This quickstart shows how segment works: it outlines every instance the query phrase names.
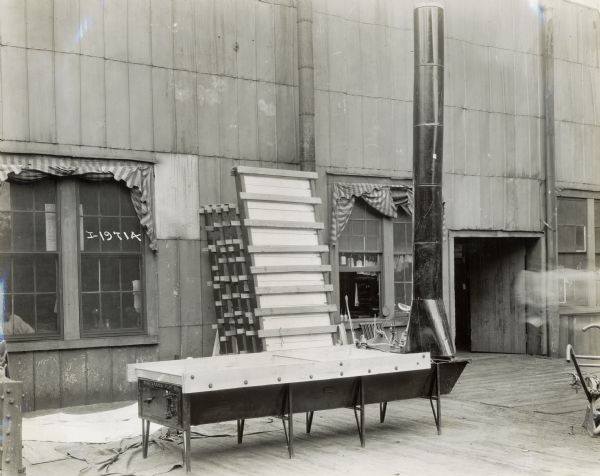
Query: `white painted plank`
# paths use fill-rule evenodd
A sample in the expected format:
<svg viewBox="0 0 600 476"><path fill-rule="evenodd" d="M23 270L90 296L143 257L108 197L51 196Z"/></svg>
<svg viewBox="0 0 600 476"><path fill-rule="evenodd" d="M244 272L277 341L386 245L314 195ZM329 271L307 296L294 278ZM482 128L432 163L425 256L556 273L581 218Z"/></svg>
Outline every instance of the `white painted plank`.
<svg viewBox="0 0 600 476"><path fill-rule="evenodd" d="M266 295L257 296L258 307L263 308L272 308L296 306L300 306L319 305L327 303L327 297L326 293L305 293L301 294Z"/></svg>
<svg viewBox="0 0 600 476"><path fill-rule="evenodd" d="M81 144L80 75L80 57L77 55L61 53L55 53L54 58L55 62L56 114L56 119L57 141L62 144Z"/></svg>
<svg viewBox="0 0 600 476"><path fill-rule="evenodd" d="M318 234L314 230L292 230L278 229L274 230L268 229L250 229L249 234L250 244L257 245L275 245L283 243L290 245L319 245Z"/></svg>
<svg viewBox="0 0 600 476"><path fill-rule="evenodd" d="M106 140L105 93L105 81L104 60L101 58L82 56L80 60L81 62L81 128L82 142L85 145L98 146L106 146Z"/></svg>
<svg viewBox="0 0 600 476"><path fill-rule="evenodd" d="M107 146L114 148L130 148L129 91L129 85L128 64L116 61L106 61L105 66L106 90L106 96Z"/></svg>
<svg viewBox="0 0 600 476"><path fill-rule="evenodd" d="M135 64L129 64L129 71L130 113L131 147L138 150L153 150L153 114L152 69L150 66Z"/></svg>
<svg viewBox="0 0 600 476"><path fill-rule="evenodd" d="M272 266L295 265L319 265L322 263L321 256L317 254L294 253L292 254L276 254L278 255L260 254L254 256L254 264L257 266Z"/></svg>
<svg viewBox="0 0 600 476"><path fill-rule="evenodd" d="M261 319L261 328L266 329L276 329L284 327L303 327L324 325L328 325L330 322L330 318L329 314L306 314L308 315L294 316L266 316Z"/></svg>
<svg viewBox="0 0 600 476"><path fill-rule="evenodd" d="M196 74L189 72L176 70L174 75L175 87L175 106L177 130L176 129L177 141L177 152L186 154L191 153L196 154L198 150L198 131L197 100L196 96L197 92Z"/></svg>
<svg viewBox="0 0 600 476"><path fill-rule="evenodd" d="M147 0L128 0L128 29L127 33L128 47L128 60L133 63L151 64L151 33L150 2Z"/></svg>
<svg viewBox="0 0 600 476"><path fill-rule="evenodd" d="M174 152L176 147L175 97L174 71L163 68L159 68L153 67L152 72L153 104L153 125L154 147L157 151L164 152Z"/></svg>
<svg viewBox="0 0 600 476"><path fill-rule="evenodd" d="M173 21L172 2L163 0L151 0L151 27L152 40L151 44L152 52L152 65L169 68L173 68Z"/></svg>
<svg viewBox="0 0 600 476"><path fill-rule="evenodd" d="M295 204L285 204L273 202L261 202L247 201L247 217L250 219L267 220L300 221L315 222L315 213L313 205Z"/></svg>
<svg viewBox="0 0 600 476"><path fill-rule="evenodd" d="M27 45L29 48L49 50L53 50L53 29L54 25L53 4L53 0L26 0L27 8Z"/></svg>
<svg viewBox="0 0 600 476"><path fill-rule="evenodd" d="M266 351L272 351L286 349L303 349L310 348L327 347L332 345L332 341L331 336L329 334L321 336L307 336L302 340L296 340L303 336L289 336L284 339L276 338L267 338L263 340Z"/></svg>
<svg viewBox="0 0 600 476"><path fill-rule="evenodd" d="M81 53L85 55L104 57L104 0L80 0L79 20L83 33L80 43Z"/></svg>
<svg viewBox="0 0 600 476"><path fill-rule="evenodd" d="M127 14L127 0L113 0L104 3L104 19L105 41L105 54L106 58L122 61L128 61L128 48L127 37L128 33Z"/></svg>
<svg viewBox="0 0 600 476"><path fill-rule="evenodd" d="M22 0L3 0L0 4L0 37L2 45L25 47L27 34L26 19L26 3Z"/></svg>
<svg viewBox="0 0 600 476"><path fill-rule="evenodd" d="M246 192L251 193L265 193L277 195L311 196L311 191L309 182L305 179L298 179L283 177L255 176L249 175L243 177Z"/></svg>
<svg viewBox="0 0 600 476"><path fill-rule="evenodd" d="M195 26L194 5L192 0L173 0L173 23L174 45L174 68L189 71L196 71L195 60L196 60L195 43Z"/></svg>
<svg viewBox="0 0 600 476"><path fill-rule="evenodd" d="M29 50L27 55L28 65L28 90L29 118L30 140L38 142L56 142L56 126L54 84L54 53L49 51L37 50Z"/></svg>
<svg viewBox="0 0 600 476"><path fill-rule="evenodd" d="M26 51L23 49L4 46L1 49L2 98L3 126L3 139L10 140L29 140L28 114L27 93L27 68Z"/></svg>
<svg viewBox="0 0 600 476"><path fill-rule="evenodd" d="M263 286L286 285L292 286L295 285L321 285L325 283L323 273L276 273L274 274L260 274L255 276L256 286L263 287Z"/></svg>
<svg viewBox="0 0 600 476"><path fill-rule="evenodd" d="M218 156L220 148L218 115L219 107L221 100L222 83L219 77L212 75L198 74L198 124L199 150L199 155L210 156Z"/></svg>

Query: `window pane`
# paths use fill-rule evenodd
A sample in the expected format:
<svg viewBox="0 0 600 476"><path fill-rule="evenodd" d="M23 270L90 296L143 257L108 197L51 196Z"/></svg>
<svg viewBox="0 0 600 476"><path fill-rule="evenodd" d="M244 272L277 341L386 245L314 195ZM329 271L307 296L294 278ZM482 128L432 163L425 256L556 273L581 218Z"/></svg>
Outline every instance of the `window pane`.
<svg viewBox="0 0 600 476"><path fill-rule="evenodd" d="M119 258L101 258L100 261L100 287L102 291L116 291L120 290L120 275L119 270L120 266L120 262Z"/></svg>
<svg viewBox="0 0 600 476"><path fill-rule="evenodd" d="M58 303L56 294L40 294L36 296L37 320L37 333L46 333L55 334L59 331L57 310L58 312Z"/></svg>
<svg viewBox="0 0 600 476"><path fill-rule="evenodd" d="M340 308L344 313L346 309L345 296L348 296L348 302L352 316L359 318L374 317L372 316L379 313L379 273L355 272L340 272Z"/></svg>
<svg viewBox="0 0 600 476"><path fill-rule="evenodd" d="M11 249L11 238L12 220L10 212L0 212L0 250L6 251Z"/></svg>
<svg viewBox="0 0 600 476"><path fill-rule="evenodd" d="M58 267L56 255L38 255L35 260L36 288L36 292L57 292L57 269Z"/></svg>
<svg viewBox="0 0 600 476"><path fill-rule="evenodd" d="M120 199L121 207L121 216L127 216L136 217L137 215L135 211L131 197L131 193L128 189L125 193L121 194L121 201Z"/></svg>
<svg viewBox="0 0 600 476"><path fill-rule="evenodd" d="M377 236L367 236L365 240L365 250L370 251L378 251L381 247L380 248L379 237Z"/></svg>
<svg viewBox="0 0 600 476"><path fill-rule="evenodd" d="M0 257L0 297L4 293L8 293L12 292L12 282L11 284L12 276L12 264L11 266L12 261L10 257L5 255Z"/></svg>
<svg viewBox="0 0 600 476"><path fill-rule="evenodd" d="M54 181L50 180L45 180L35 184L35 209L39 211L47 211L49 207L54 208L56 204L56 186Z"/></svg>
<svg viewBox="0 0 600 476"><path fill-rule="evenodd" d="M121 259L121 290L128 291L140 291L140 282L141 278L140 273L141 257L128 257Z"/></svg>
<svg viewBox="0 0 600 476"><path fill-rule="evenodd" d="M99 264L98 259L94 257L82 256L81 259L81 284L83 292L88 292L99 291Z"/></svg>
<svg viewBox="0 0 600 476"><path fill-rule="evenodd" d="M121 251L120 241L116 232L120 232L120 222L119 218L100 218L100 234L101 250L105 252Z"/></svg>
<svg viewBox="0 0 600 476"><path fill-rule="evenodd" d="M14 295L13 298L14 311L12 312L17 316L10 318L13 323L13 335L22 334L31 334L35 332L35 312L34 295L30 294L26 294L24 295Z"/></svg>
<svg viewBox="0 0 600 476"><path fill-rule="evenodd" d="M83 229L80 238L81 243L80 244L81 251L97 251L100 249L99 222L98 218L94 217L84 217L82 221L83 225Z"/></svg>
<svg viewBox="0 0 600 476"><path fill-rule="evenodd" d="M99 294L81 294L82 322L83 330L96 330L104 327L100 317Z"/></svg>
<svg viewBox="0 0 600 476"><path fill-rule="evenodd" d="M102 319L106 329L117 329L121 328L121 320L120 309L121 311L120 293L101 293Z"/></svg>
<svg viewBox="0 0 600 476"><path fill-rule="evenodd" d="M82 207L83 215L96 215L99 213L98 198L98 190L96 184L93 184L85 182L81 182L79 185L79 199Z"/></svg>
<svg viewBox="0 0 600 476"><path fill-rule="evenodd" d="M11 194L10 190L11 184L7 182L2 182L0 185L0 211L7 211L11 210Z"/></svg>
<svg viewBox="0 0 600 476"><path fill-rule="evenodd" d="M351 233L352 235L361 236L365 234L365 230L364 221L360 220L352 220L350 221Z"/></svg>
<svg viewBox="0 0 600 476"><path fill-rule="evenodd" d="M16 184L11 184L10 190L11 192L11 206L12 210L23 210L32 211L34 207L34 198L33 189L34 185Z"/></svg>
<svg viewBox="0 0 600 476"><path fill-rule="evenodd" d="M34 217L32 213L24 212L14 212L12 225L13 227L13 242L15 251L29 251L34 249L33 243L34 231L34 224L33 219Z"/></svg>
<svg viewBox="0 0 600 476"><path fill-rule="evenodd" d="M141 307L139 306L137 297L132 293L123 293L122 296L124 313L123 314L123 328L142 328L141 313Z"/></svg>
<svg viewBox="0 0 600 476"><path fill-rule="evenodd" d="M121 188L116 184L110 184L104 184L101 195L99 198L100 202L100 214L103 216L119 216L119 201L121 193Z"/></svg>
<svg viewBox="0 0 600 476"><path fill-rule="evenodd" d="M33 266L34 260L33 256L20 256L13 258L13 288L15 293L28 293L34 291L34 268Z"/></svg>
<svg viewBox="0 0 600 476"><path fill-rule="evenodd" d="M143 234L139 220L136 216L129 218L123 218L121 221L121 243L123 251L130 251L141 252L142 246Z"/></svg>

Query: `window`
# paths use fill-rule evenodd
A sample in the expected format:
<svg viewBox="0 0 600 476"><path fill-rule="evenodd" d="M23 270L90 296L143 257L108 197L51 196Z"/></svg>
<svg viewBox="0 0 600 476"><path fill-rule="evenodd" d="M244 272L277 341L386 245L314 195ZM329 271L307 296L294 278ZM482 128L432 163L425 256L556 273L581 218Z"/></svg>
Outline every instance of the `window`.
<svg viewBox="0 0 600 476"><path fill-rule="evenodd" d="M143 238L141 227L133 206L128 190L115 183L79 183L80 234L79 239L81 270L80 294L81 316L82 334L107 333L142 329L142 300L141 281Z"/></svg>
<svg viewBox="0 0 600 476"><path fill-rule="evenodd" d="M54 180L47 179L40 182L29 184L4 183L0 188L0 291L3 334L14 338L25 338L58 336L60 332L59 318L58 265L59 257L57 247L57 218L56 207L57 201L56 184Z"/></svg>
<svg viewBox="0 0 600 476"><path fill-rule="evenodd" d="M413 239L412 218L402 210L398 210L398 218L394 219L393 228L394 258L394 283L395 303L402 303L410 306L412 299L412 249Z"/></svg>
<svg viewBox="0 0 600 476"><path fill-rule="evenodd" d="M411 304L412 299L412 244L413 240L412 217L399 209L397 218L393 220L383 216L368 206L361 200L357 198L349 220L338 239L338 255L340 310L342 314L346 313L346 295L352 316L358 318L371 318L376 314L379 318L384 304L388 303L392 316L400 313L396 303Z"/></svg>
<svg viewBox="0 0 600 476"><path fill-rule="evenodd" d="M69 339L102 335L141 334L145 328L145 312L143 302L143 252L145 248L145 239L128 190L125 186L114 181L91 182L70 178L46 179L29 183L5 182L0 188L0 289L3 332L12 340L24 340L65 337Z"/></svg>
<svg viewBox="0 0 600 476"><path fill-rule="evenodd" d="M380 291L382 244L382 219L368 208L361 200L356 200L350 218L338 240L339 252L340 287L340 309L346 310L346 297L352 315L358 317L371 317L375 314L379 315L380 309Z"/></svg>
<svg viewBox="0 0 600 476"><path fill-rule="evenodd" d="M570 270L584 270L588 268L586 235L587 223L587 203L586 199L566 198L559 198L558 203L558 266ZM585 280L578 279L577 274L565 271L560 279L559 286L559 302L577 305L588 305L588 287Z"/></svg>

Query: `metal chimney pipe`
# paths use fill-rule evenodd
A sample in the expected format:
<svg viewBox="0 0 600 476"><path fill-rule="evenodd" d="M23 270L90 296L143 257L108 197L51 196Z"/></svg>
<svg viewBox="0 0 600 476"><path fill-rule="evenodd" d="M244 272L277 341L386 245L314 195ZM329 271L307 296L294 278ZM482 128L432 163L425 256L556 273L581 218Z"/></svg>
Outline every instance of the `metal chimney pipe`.
<svg viewBox="0 0 600 476"><path fill-rule="evenodd" d="M414 82L413 123L413 177L414 197L413 298L408 330L407 351L412 352L430 351L433 357L453 357L455 352L443 303L442 250L442 234L443 212L442 189L444 76L444 8L437 4L421 4L414 9Z"/></svg>

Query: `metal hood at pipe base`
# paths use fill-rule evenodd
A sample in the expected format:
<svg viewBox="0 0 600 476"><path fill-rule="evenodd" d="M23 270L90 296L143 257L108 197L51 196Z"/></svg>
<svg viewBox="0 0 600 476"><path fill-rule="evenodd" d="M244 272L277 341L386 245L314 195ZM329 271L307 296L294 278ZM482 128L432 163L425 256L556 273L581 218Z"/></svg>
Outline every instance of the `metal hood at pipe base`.
<svg viewBox="0 0 600 476"><path fill-rule="evenodd" d="M451 339L443 301L440 299L414 299L412 302L409 323L407 331L407 340L405 352L430 352L432 358L440 358L449 359L454 357L455 353L454 345Z"/></svg>

